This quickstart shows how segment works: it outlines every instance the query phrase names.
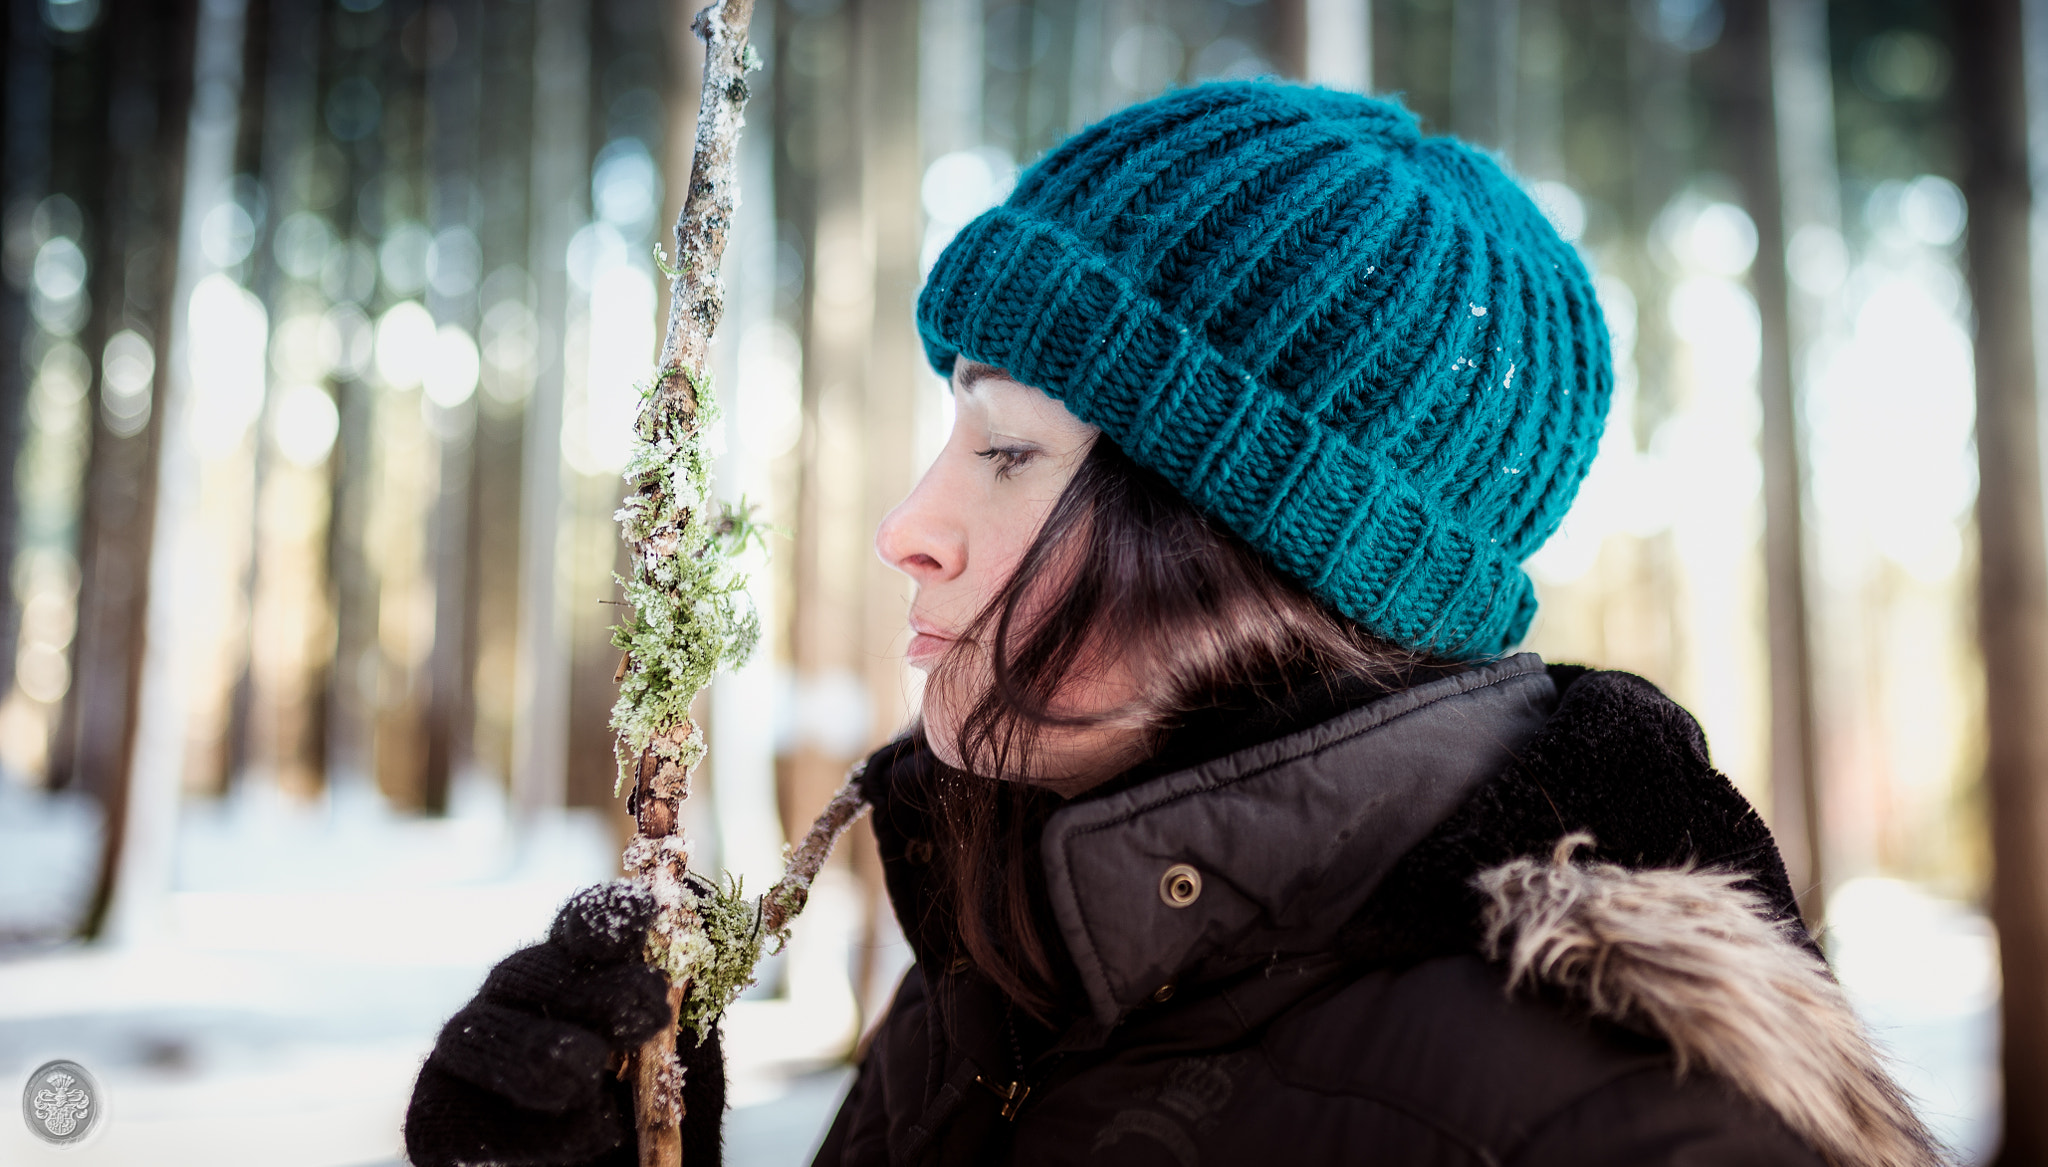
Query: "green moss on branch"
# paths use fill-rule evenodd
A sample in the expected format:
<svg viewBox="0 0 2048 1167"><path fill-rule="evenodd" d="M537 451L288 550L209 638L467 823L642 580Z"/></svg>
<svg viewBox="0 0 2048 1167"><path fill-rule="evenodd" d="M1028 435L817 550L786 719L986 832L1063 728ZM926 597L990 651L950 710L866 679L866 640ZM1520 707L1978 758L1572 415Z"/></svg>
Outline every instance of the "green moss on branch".
<svg viewBox="0 0 2048 1167"><path fill-rule="evenodd" d="M613 630L612 644L626 652L627 662L611 721L620 743L620 786L630 780L634 761L652 743L689 769L699 760L701 734L669 732L688 725L690 705L718 669L742 664L757 643L760 628L735 560L760 531L750 517L711 500L708 467L701 435L718 417L708 382L684 370L670 371L685 380L696 405L686 418L662 400L658 389L649 391L636 424L632 455L624 474L629 490L615 517L633 554L629 574L618 578L629 613ZM707 522L708 508L716 508L716 519Z"/></svg>

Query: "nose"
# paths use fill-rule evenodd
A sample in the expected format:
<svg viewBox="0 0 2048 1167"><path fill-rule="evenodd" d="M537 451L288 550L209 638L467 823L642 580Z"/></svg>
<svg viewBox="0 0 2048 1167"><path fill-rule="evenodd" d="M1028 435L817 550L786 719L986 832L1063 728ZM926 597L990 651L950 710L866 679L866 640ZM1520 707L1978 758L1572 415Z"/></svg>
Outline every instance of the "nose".
<svg viewBox="0 0 2048 1167"><path fill-rule="evenodd" d="M941 501L944 493L934 485L935 474L927 473L909 495L882 520L875 535L876 552L886 564L903 572L921 587L956 578L965 569L967 556L964 531L957 517L949 514Z"/></svg>

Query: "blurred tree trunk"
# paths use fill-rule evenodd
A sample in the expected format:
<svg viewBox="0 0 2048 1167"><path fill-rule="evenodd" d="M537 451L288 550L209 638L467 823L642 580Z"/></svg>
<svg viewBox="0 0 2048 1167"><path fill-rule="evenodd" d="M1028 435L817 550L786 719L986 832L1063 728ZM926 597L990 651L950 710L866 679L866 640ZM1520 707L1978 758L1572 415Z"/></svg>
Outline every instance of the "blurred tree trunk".
<svg viewBox="0 0 2048 1167"><path fill-rule="evenodd" d="M2034 1164L2048 1161L2048 919L2048 597L2048 551L2044 551L2039 421L2028 246L2031 200L2025 119L2021 0L1966 0L1953 6L1958 110L1967 150L1963 186L1969 205L1967 253L1975 317L1976 439L1979 462L1979 633L1986 674L1987 785L1993 854L1992 915L1999 934L2003 986L2004 1135L1999 1163Z"/></svg>
<svg viewBox="0 0 2048 1167"><path fill-rule="evenodd" d="M477 229L484 273L478 302L483 314L478 340L483 357L473 455L472 517L467 527L477 584L465 616L469 626L473 754L482 766L501 776L511 773L520 578L519 555L523 415L532 398L535 361L542 345L534 315L536 290L528 249L533 211L528 202L534 145L534 5L496 6L481 24L482 108L492 113L479 124L480 192L486 209Z"/></svg>
<svg viewBox="0 0 2048 1167"><path fill-rule="evenodd" d="M81 774L73 750L82 697L91 692L97 645L87 633L97 599L83 593L95 573L97 512L109 451L88 391L77 407L77 425L50 424L49 396L38 369L32 382L23 482L43 485L24 490L20 505L25 556L16 561L13 605L23 613L26 637L40 649L64 649L69 681L58 698L45 692L40 699L54 702L43 778L52 789L80 789L100 804L109 835L119 830L124 784L120 768ZM133 102L139 87L118 83L109 64L115 52L109 21L64 36L38 29L53 45L49 192L71 200L79 223L74 233L87 262L86 314L67 329L44 325L25 355L29 364L65 341L82 350L87 376L124 311L121 247L128 223L122 168L100 141L109 131L117 86ZM31 584L34 562L53 563L63 560L77 564L78 576L61 589L75 604L70 637L55 628L52 581ZM68 443L57 434L84 433L75 499L65 487L72 486L70 459L50 455Z"/></svg>
<svg viewBox="0 0 2048 1167"><path fill-rule="evenodd" d="M1512 129L1515 149L1513 161L1519 174L1526 179L1564 181L1569 175L1565 162L1565 92L1567 88L1566 64L1572 53L1571 37L1585 35L1575 30L1569 33L1559 11L1559 0L1522 0L1518 17L1520 43L1514 51L1519 73L1515 87Z"/></svg>
<svg viewBox="0 0 2048 1167"><path fill-rule="evenodd" d="M366 655L377 662L371 752L375 788L389 803L411 811L423 806L427 765L434 585L431 539L442 453L427 420L430 405L421 391L390 383L380 373L370 407L369 500L364 549L379 618ZM383 110L376 130L362 141L376 143L379 179L368 214L377 237L384 296L373 300L380 321L396 299L424 299L417 273L402 287L392 280L383 259L384 246L405 223L427 223L434 176L429 169L428 63L440 38L430 31L445 9L412 0L389 0L384 4L399 52L383 37L366 43Z"/></svg>
<svg viewBox="0 0 2048 1167"><path fill-rule="evenodd" d="M1268 55L1276 71L1283 77L1298 80L1306 79L1309 61L1308 28L1309 0L1266 0L1268 39Z"/></svg>
<svg viewBox="0 0 2048 1167"><path fill-rule="evenodd" d="M371 525L372 457L376 395L369 370L350 369L332 381L339 426L328 462L330 511L324 555L330 580L334 641L321 704L318 747L328 796L353 798L376 789L375 752L378 695L383 664L378 644L380 614L377 578L367 546ZM380 198L383 187L374 181L386 167L379 134L371 133L353 141L333 143L343 164L336 178L343 191L332 212L340 245L362 244L374 250L378 239L364 228L364 201ZM319 43L322 102L331 99L336 83L351 76L378 77L383 61L375 42L362 44L349 12L326 7L326 30ZM378 303L370 287L350 287L346 299L373 317ZM366 208L381 223L383 206Z"/></svg>
<svg viewBox="0 0 2048 1167"><path fill-rule="evenodd" d="M561 442L565 385L563 344L543 345L526 409L522 447L520 579L511 787L514 808L523 822L564 804L570 723L570 661L567 629L555 580L564 505ZM589 165L590 10L574 0L542 0L534 9L533 72L533 141L529 182L529 245L536 288L536 311L542 336L565 337L568 323L567 244L586 218Z"/></svg>
<svg viewBox="0 0 2048 1167"><path fill-rule="evenodd" d="M1283 76L1357 92L1372 90L1373 8L1371 0L1267 0L1269 52L1275 67Z"/></svg>
<svg viewBox="0 0 2048 1167"><path fill-rule="evenodd" d="M1519 82L1519 13L1517 0L1454 0L1452 19L1451 93L1452 129L1458 136L1512 156Z"/></svg>
<svg viewBox="0 0 2048 1167"><path fill-rule="evenodd" d="M805 67L781 70L777 106L785 112L784 148L791 161L791 180L777 183L777 199L802 216L794 221L808 245L802 322L804 435L799 445L798 500L789 640L797 693L829 711L836 693L841 726L805 725L785 754L778 775L778 800L786 836L794 842L831 796L851 759L844 722L857 712L858 671L865 657L864 562L859 534L866 512L864 452L851 435L860 432L875 277L862 206L862 150L868 129L860 123L858 43L865 6L798 11L793 3L780 9L775 30L783 60L795 66L807 49Z"/></svg>
<svg viewBox="0 0 2048 1167"><path fill-rule="evenodd" d="M126 759L125 818L108 839L109 876L102 890L105 933L133 941L166 928L166 900L173 880L178 819L188 771L192 701L189 665L196 648L184 605L202 574L194 569L203 539L198 512L203 490L203 462L191 435L189 412L203 387L194 383L192 360L195 343L188 313L179 311L214 267L197 246L205 209L234 175L244 61L244 5L237 0L212 0L192 6L191 35L176 38L175 58L188 72L191 97L183 106L177 182L176 247L166 247L173 275L165 315L169 335L158 344L157 394L150 412L160 415L150 532L144 631L135 644L139 662L133 744Z"/></svg>
<svg viewBox="0 0 2048 1167"><path fill-rule="evenodd" d="M306 73L286 74L276 68L276 38L306 12L268 0L248 0L244 19L243 78L235 160L232 169L238 180L257 174L260 193L249 208L256 238L238 281L264 301L271 322L277 321L279 277L268 242L281 209L283 189L271 181L277 136L269 123L277 116L276 86L281 83L288 89ZM276 398L267 379L246 455L248 539L229 603L248 615L226 690L225 715L216 752L211 750L215 773L205 787L225 795L246 779L252 761L251 738L256 656L261 651L255 643L258 573L263 544L262 500L271 460L261 420ZM251 191L239 193L237 201L251 202Z"/></svg>
<svg viewBox="0 0 2048 1167"><path fill-rule="evenodd" d="M381 662L375 655L378 611L375 581L364 546L368 521L373 392L364 375L337 377L333 385L339 425L329 462L331 506L325 553L331 579L334 630L333 662L326 672L318 741L326 789L330 795L355 793L374 788L373 755L376 678ZM361 181L358 169L350 166L345 173L351 185Z"/></svg>
<svg viewBox="0 0 2048 1167"><path fill-rule="evenodd" d="M1823 852L1815 755L1813 679L1804 565L1803 504L1804 483L1794 393L1786 221L1776 118L1770 0L1730 0L1723 37L1724 86L1720 96L1730 133L1732 158L1744 205L1757 230L1757 249L1750 275L1759 313L1760 343L1757 383L1762 415L1761 453L1765 510L1765 559L1771 711L1770 764L1772 822L1802 916L1810 928L1818 928L1823 910Z"/></svg>
<svg viewBox="0 0 2048 1167"><path fill-rule="evenodd" d="M1627 82L1609 97L1625 118L1627 131L1627 181L1617 203L1625 208L1625 230L1633 239L1646 240L1657 218L1681 189L1688 164L1690 56L1649 31L1633 11L1612 6ZM1653 536L1623 544L1628 561L1615 575L1615 584L1604 597L1604 664L1656 677L1681 677L1693 648L1680 606L1667 599L1679 593L1685 575L1673 530L1667 527ZM1670 323L1669 304L1676 277L1639 245L1620 249L1613 269L1634 295L1636 385L1632 434L1640 450L1677 407L1671 388L1680 382L1681 348Z"/></svg>
<svg viewBox="0 0 2048 1167"><path fill-rule="evenodd" d="M41 26L40 5L34 0L7 0L0 21L4 68L0 68L0 161L0 221L6 224L4 278L0 278L0 352L19 353L32 332L28 295L34 251L23 245L33 237L14 225L31 215L38 200L46 194L50 171L50 50ZM26 421L25 412L30 376L23 360L0 360L0 564L13 564L19 545L19 509L15 469ZM0 696L13 687L20 611L10 589L0 589Z"/></svg>
<svg viewBox="0 0 2048 1167"><path fill-rule="evenodd" d="M254 488L250 497L251 549L246 587L251 633L236 700L237 713L231 746L239 756L229 771L232 781L253 779L301 796L317 791L322 764L319 688L331 655L328 622L329 584L323 548L332 500L326 474L283 457L277 437L284 402L295 386L281 371L303 363L304 354L277 348L280 372L267 396L254 433ZM275 247L281 224L315 204L312 175L300 173L308 156L307 144L320 141L319 68L325 31L317 7L273 2L263 12L264 51L259 159L268 212L251 259L251 284L279 326L307 307L312 287L283 269Z"/></svg>
<svg viewBox="0 0 2048 1167"><path fill-rule="evenodd" d="M860 15L857 95L861 112L861 202L872 253L873 325L868 345L862 408L865 503L859 531L867 535L910 492L922 467L917 461L918 406L928 384L913 311L920 284L920 157L917 83L920 73L917 2L891 0L863 8ZM865 681L873 710L870 738L893 733L915 713L905 703L905 669L900 656L874 647L896 644L907 619L902 577L871 552L864 555ZM879 979L897 970L877 966L884 937L878 932L879 918L889 910L872 829L863 821L842 847L867 887L861 962L853 974L857 1001L887 1003ZM790 824L797 840L809 820L800 818ZM1066 79L1053 75L1032 78L1039 86Z"/></svg>
<svg viewBox="0 0 2048 1167"><path fill-rule="evenodd" d="M473 715L471 680L472 647L468 617L479 584L470 535L478 410L477 392L450 406L429 406L439 447L439 491L429 518L428 567L433 581L435 612L433 639L426 668L425 752L421 796L423 808L439 814L447 810L452 775L471 760ZM457 0L428 11L426 36L436 37L430 22L444 16L451 45L430 56L427 75L429 173L432 179L431 222L436 233L472 229L476 213L466 180L479 171L484 7L478 0ZM459 325L473 337L480 332L476 288L445 292L447 280L429 281L428 304L438 323Z"/></svg>
<svg viewBox="0 0 2048 1167"><path fill-rule="evenodd" d="M100 407L107 388L103 369L98 393L87 395L85 424L93 434L83 485L79 544L80 584L71 684L51 749L48 783L84 790L99 802L104 814L100 874L82 929L87 936L99 933L111 902L127 825L128 793L147 602L155 476L163 412L152 409L140 430L110 428L108 411ZM102 17L103 50L125 66L100 72L106 91L95 107L104 121L89 141L106 143L103 169L91 198L95 317L80 342L96 357L109 337L131 329L163 353L173 318L172 274L181 205L177 195L190 90L189 55L194 4L148 5L115 3ZM160 386L166 374L159 354L154 379Z"/></svg>

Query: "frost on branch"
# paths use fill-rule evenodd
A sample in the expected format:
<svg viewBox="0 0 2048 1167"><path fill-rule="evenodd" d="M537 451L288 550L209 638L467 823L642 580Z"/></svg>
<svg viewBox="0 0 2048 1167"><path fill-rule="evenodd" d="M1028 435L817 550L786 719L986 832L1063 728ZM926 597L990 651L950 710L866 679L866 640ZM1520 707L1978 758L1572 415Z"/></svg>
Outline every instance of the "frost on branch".
<svg viewBox="0 0 2048 1167"><path fill-rule="evenodd" d="M733 561L760 534L747 512L721 507L715 520L707 521L705 511L711 503L707 461L700 434L717 416L708 381L685 370L672 374L689 383L693 407L687 417L665 406L663 393L649 391L643 398L630 460L624 474L629 489L615 517L632 554L629 574L619 578L629 614L613 629L613 644L627 655L611 723L618 737L619 787L630 781L641 753L650 748L685 774L702 758L701 736L689 722L689 705L718 669L743 663L759 638L758 618L745 592L746 578Z"/></svg>
<svg viewBox="0 0 2048 1167"><path fill-rule="evenodd" d="M669 1009L702 1042L715 1019L749 984L765 943L781 944L834 840L864 807L855 775L791 859L789 873L761 900L746 900L738 881L710 886L688 874L689 845L677 827L691 772L705 753L702 733L689 718L690 705L719 669L743 663L758 639L759 626L734 559L759 535L744 503L734 510L712 502L702 435L715 419L705 357L725 304L719 266L738 201L735 150L749 88L744 75L762 62L744 36L755 0L719 0L698 13L692 27L706 44L705 68L690 179L674 235L675 262L656 254L671 291L657 378L644 390L618 520L631 562L619 581L628 607L612 638L623 653L613 714L620 787L632 783L636 836L625 852L625 865L658 902L644 955L669 978ZM633 1057L640 1167L673 1167L680 1162L680 1082L672 1028L649 1040Z"/></svg>
<svg viewBox="0 0 2048 1167"><path fill-rule="evenodd" d="M619 667L620 694L612 712L621 787L632 780L636 833L624 861L659 905L645 945L648 961L667 975L669 1010L701 1040L710 1022L750 980L760 947L758 915L746 911L737 886L699 896L690 885L687 839L677 829L691 771L703 757L703 736L688 716L691 703L718 669L743 662L758 640L758 623L733 560L753 533L743 505L738 514L712 505L702 436L715 417L706 370L709 341L724 307L718 269L737 202L736 147L747 89L743 73L760 60L745 44L753 0L717 0L692 22L706 50L695 150L684 206L675 226L675 263L656 255L670 286L669 312L655 381L643 392L618 520L631 562L620 580L629 615L614 628L613 643L625 652ZM640 1167L679 1167L681 1099L673 1026L636 1050L632 1065Z"/></svg>

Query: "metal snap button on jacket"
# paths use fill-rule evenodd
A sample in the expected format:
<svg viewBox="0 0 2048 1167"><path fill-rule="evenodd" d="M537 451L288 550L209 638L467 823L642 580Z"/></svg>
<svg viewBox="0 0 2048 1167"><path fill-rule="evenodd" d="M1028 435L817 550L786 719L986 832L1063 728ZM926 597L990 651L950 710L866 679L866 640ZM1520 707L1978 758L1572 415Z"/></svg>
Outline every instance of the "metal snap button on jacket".
<svg viewBox="0 0 2048 1167"><path fill-rule="evenodd" d="M1195 868L1186 864L1177 864L1167 869L1162 877L1160 885L1160 897L1167 905L1174 908L1185 908L1194 903L1201 893L1201 875Z"/></svg>

